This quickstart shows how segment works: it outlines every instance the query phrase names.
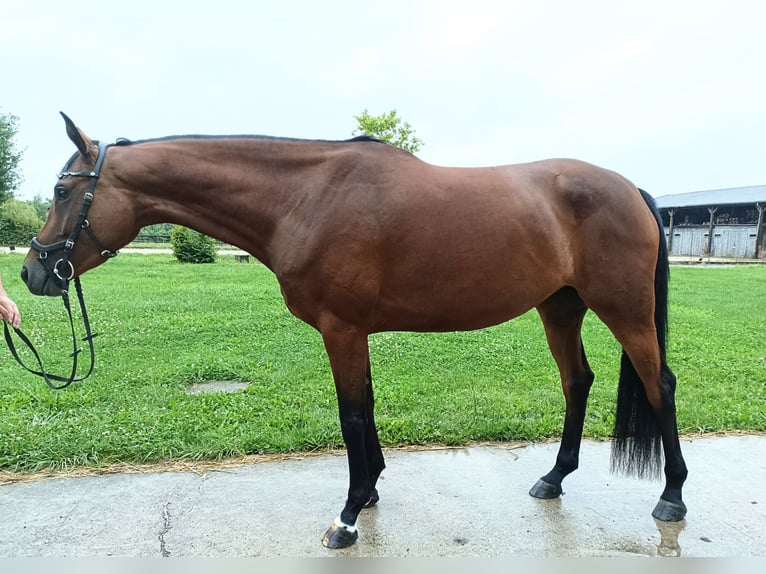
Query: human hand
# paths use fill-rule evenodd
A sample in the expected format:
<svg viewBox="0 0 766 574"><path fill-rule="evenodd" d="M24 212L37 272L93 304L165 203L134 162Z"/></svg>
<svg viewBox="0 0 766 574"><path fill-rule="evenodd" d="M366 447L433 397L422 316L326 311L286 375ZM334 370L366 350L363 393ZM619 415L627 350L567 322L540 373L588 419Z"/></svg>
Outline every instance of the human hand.
<svg viewBox="0 0 766 574"><path fill-rule="evenodd" d="M21 319L20 313L17 306L13 300L9 298L5 292L0 292L0 317L11 324L15 328L19 327Z"/></svg>

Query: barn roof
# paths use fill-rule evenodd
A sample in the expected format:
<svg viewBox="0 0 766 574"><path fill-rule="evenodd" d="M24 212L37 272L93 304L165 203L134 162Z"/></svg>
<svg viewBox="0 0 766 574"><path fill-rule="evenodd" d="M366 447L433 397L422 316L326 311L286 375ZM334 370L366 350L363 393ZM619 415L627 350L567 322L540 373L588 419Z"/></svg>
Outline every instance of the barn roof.
<svg viewBox="0 0 766 574"><path fill-rule="evenodd" d="M766 185L751 186L693 192L661 196L654 199L660 209L705 206L744 204L766 203Z"/></svg>

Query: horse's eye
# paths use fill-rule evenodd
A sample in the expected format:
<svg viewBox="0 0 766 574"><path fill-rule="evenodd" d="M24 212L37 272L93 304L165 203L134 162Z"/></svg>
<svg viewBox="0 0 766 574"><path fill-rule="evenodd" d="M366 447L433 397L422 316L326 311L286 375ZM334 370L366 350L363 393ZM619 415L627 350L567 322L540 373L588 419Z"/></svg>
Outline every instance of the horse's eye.
<svg viewBox="0 0 766 574"><path fill-rule="evenodd" d="M54 196L56 200L61 201L65 201L70 195L70 190L65 187L61 186L57 186L54 190Z"/></svg>

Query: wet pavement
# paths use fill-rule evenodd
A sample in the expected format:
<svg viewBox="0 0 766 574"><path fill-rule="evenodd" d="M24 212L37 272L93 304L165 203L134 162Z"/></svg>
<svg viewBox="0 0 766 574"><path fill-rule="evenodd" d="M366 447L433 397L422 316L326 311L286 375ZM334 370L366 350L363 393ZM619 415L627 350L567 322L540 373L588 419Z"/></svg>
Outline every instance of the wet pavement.
<svg viewBox="0 0 766 574"><path fill-rule="evenodd" d="M458 449L416 451L386 450L387 466L379 483L381 502L359 516L360 540L348 550L331 551L321 547L320 538L343 505L347 478L346 459L341 455L325 455L232 467L226 465L203 471L122 473L5 484L0 487L0 557L68 557L101 556L155 557L348 556L481 556L496 557L651 556L663 555L739 557L766 556L766 436L733 436L684 440L682 444L690 473L683 496L689 509L686 520L677 524L660 524L650 516L663 484L609 474L609 444L587 441L583 444L580 469L565 480L563 498L546 501L534 499L526 492L553 463L559 444L477 446Z"/></svg>

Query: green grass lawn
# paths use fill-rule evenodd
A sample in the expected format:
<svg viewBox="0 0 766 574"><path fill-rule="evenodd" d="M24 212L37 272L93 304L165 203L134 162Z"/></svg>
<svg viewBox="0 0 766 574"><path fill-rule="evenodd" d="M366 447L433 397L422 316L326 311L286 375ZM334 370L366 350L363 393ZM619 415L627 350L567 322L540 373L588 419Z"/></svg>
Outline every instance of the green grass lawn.
<svg viewBox="0 0 766 574"><path fill-rule="evenodd" d="M85 294L96 337L97 364L93 376L59 393L49 390L42 380L23 371L5 350L0 361L0 470L28 470L187 458L219 458L232 455L302 451L342 446L333 382L319 334L287 312L274 276L260 264L237 264L231 255L212 265L180 265L169 255L124 255L83 276ZM387 445L555 438L561 431L565 404L537 313L531 312L511 322L482 331L442 334L382 333L370 338L380 438ZM720 268L672 268L669 361L679 380L677 399L681 433L766 430L766 266ZM32 297L18 277L22 255L0 255L0 267L5 285L22 310L24 331L37 343L50 371L68 372L70 344L62 300ZM591 366L596 374L584 432L591 437L608 437L612 427L620 349L607 329L591 314L587 316L583 337ZM240 393L188 395L183 392L192 383L220 379L252 382L248 389Z"/></svg>

